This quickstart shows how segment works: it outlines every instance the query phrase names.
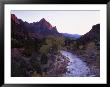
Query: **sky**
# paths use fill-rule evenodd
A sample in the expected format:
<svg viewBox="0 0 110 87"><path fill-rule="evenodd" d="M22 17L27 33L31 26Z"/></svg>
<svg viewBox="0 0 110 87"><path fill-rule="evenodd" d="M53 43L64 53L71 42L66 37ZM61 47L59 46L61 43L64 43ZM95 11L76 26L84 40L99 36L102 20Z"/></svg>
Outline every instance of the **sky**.
<svg viewBox="0 0 110 87"><path fill-rule="evenodd" d="M56 26L56 27L58 31L58 32L62 33L77 34L82 35L90 31L91 30L93 25L100 23L100 11L96 10L98 11L92 10L94 11L82 11L84 10L78 11L80 10L74 11L76 10L68 11L45 11L47 10L41 11L31 11L33 10L28 11L24 10L26 11L20 10L22 11L18 10L13 10L12 9L11 14L14 14L18 17L16 18L22 19L22 20L30 23L34 22L38 22L39 21L43 18L45 18L52 26Z"/></svg>

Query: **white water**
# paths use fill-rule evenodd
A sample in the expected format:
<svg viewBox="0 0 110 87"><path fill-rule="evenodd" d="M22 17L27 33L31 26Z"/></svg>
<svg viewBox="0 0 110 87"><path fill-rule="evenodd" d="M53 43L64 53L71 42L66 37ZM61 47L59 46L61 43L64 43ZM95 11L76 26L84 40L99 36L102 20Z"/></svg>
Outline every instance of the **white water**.
<svg viewBox="0 0 110 87"><path fill-rule="evenodd" d="M90 70L86 63L84 62L79 58L75 55L69 52L65 51L60 51L62 55L66 56L67 57L68 57L70 62L69 62L67 67L68 71L69 72L67 72L63 75L68 77L70 76L71 77L85 77L89 75L90 74Z"/></svg>

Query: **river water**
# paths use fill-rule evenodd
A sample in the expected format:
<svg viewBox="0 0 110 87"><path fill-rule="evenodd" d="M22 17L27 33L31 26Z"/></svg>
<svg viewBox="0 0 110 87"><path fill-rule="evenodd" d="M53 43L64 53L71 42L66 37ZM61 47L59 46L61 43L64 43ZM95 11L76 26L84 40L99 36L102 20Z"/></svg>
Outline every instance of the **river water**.
<svg viewBox="0 0 110 87"><path fill-rule="evenodd" d="M68 57L70 62L69 62L67 67L68 71L62 76L69 77L86 77L90 75L90 70L86 63L84 62L79 58L75 55L69 52L65 51L60 51L61 54L67 57Z"/></svg>

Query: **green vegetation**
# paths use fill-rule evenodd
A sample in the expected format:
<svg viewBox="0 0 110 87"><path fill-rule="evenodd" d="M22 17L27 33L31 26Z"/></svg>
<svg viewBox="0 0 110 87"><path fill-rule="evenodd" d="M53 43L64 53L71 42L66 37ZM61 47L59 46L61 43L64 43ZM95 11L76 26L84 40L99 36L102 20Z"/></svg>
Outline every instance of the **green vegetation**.
<svg viewBox="0 0 110 87"><path fill-rule="evenodd" d="M15 62L12 62L12 71L11 69L12 73L11 72L12 76L40 76L44 75L44 71L46 73L48 71L49 67L48 65L49 61L54 60L52 59L53 58L55 58L54 56L57 55L62 48L63 48L64 44L64 38L60 37L50 36L44 37L46 38L38 39L39 38L34 39L34 40L30 38L26 39L21 39L15 36L14 36L11 41L11 46L12 50L14 48L18 49L19 53L20 54L15 56L17 57L18 55L20 60L17 60L16 62L15 58L11 58L13 59L11 60ZM19 49L23 49L23 51L19 51ZM51 55L52 56L54 57L51 58ZM25 61L29 61L29 63L27 62Z"/></svg>

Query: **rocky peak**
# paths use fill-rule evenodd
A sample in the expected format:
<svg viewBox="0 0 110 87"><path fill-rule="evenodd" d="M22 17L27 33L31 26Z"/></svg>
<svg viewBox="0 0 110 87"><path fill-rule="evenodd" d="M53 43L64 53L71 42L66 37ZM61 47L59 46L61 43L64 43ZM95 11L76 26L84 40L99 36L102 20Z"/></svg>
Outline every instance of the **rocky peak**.
<svg viewBox="0 0 110 87"><path fill-rule="evenodd" d="M59 32L57 30L56 26L52 26L49 22L44 19L46 18L43 18L39 21L37 22L29 23L25 21L22 21L22 19L18 19L15 14L11 14L11 18L12 26L13 28L11 29L19 29L23 31L23 32L34 33L35 35L42 36L42 37L50 35L59 36Z"/></svg>
<svg viewBox="0 0 110 87"><path fill-rule="evenodd" d="M18 19L15 14L11 14L11 18L15 23L20 24L20 21L19 23Z"/></svg>
<svg viewBox="0 0 110 87"><path fill-rule="evenodd" d="M46 28L50 30L53 29L52 25L48 22L44 19L46 18L42 18L39 22L39 23L41 26Z"/></svg>
<svg viewBox="0 0 110 87"><path fill-rule="evenodd" d="M42 18L39 22L48 22L44 19L46 18Z"/></svg>

